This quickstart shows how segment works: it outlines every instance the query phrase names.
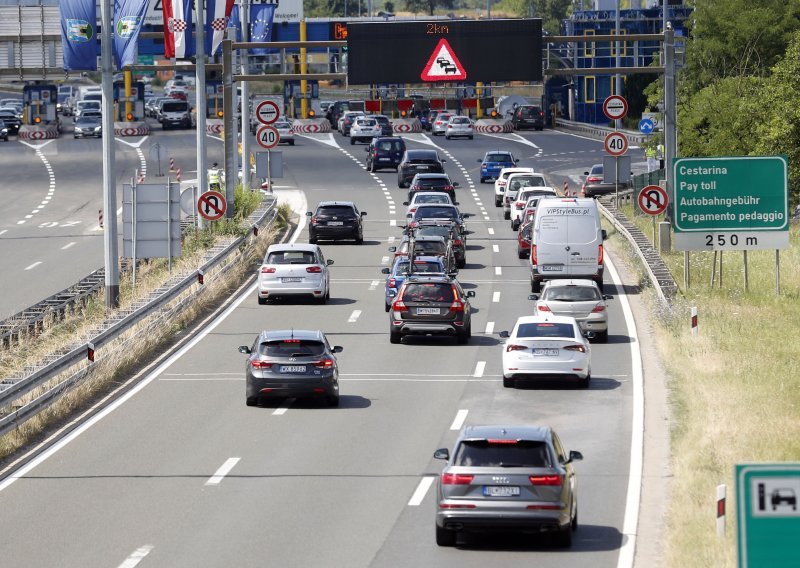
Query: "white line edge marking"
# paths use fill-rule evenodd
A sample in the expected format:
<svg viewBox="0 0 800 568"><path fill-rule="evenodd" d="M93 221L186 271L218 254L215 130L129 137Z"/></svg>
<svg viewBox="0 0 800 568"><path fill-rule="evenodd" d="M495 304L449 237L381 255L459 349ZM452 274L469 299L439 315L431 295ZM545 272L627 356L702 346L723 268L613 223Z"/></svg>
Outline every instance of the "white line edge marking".
<svg viewBox="0 0 800 568"><path fill-rule="evenodd" d="M362 312L361 310L354 310L350 316L348 320L348 323L355 323L358 319L360 316Z"/></svg>
<svg viewBox="0 0 800 568"><path fill-rule="evenodd" d="M493 294L492 298L492 302L496 303L500 301L500 297L501 293L499 291L495 291Z"/></svg>
<svg viewBox="0 0 800 568"><path fill-rule="evenodd" d="M257 290L258 282L256 281L249 287L224 311L204 329L198 332L195 337L124 394L110 404L97 414L93 416L70 433L16 471L16 473L0 481L0 492L6 489L70 443L97 423L122 405L151 383L200 342L226 319L246 300ZM296 242L306 225L306 215L302 214L294 233L289 240L290 244ZM302 202L297 211L302 213L308 209L305 193L301 192Z"/></svg>
<svg viewBox="0 0 800 568"><path fill-rule="evenodd" d="M498 266L496 267L495 268L495 275L500 276L502 275L502 267Z"/></svg>
<svg viewBox="0 0 800 568"><path fill-rule="evenodd" d="M617 568L633 568L641 495L643 459L644 405L643 386L643 372L641 354L636 325L627 296L624 292L619 275L611 259L606 256L606 262L613 281L618 291L629 337L631 338L630 349L633 395L631 446L627 494L622 530L623 539L619 552Z"/></svg>
<svg viewBox="0 0 800 568"><path fill-rule="evenodd" d="M9 230L5 229L1 231L0 230L0 235L4 234Z"/></svg>
<svg viewBox="0 0 800 568"><path fill-rule="evenodd" d="M494 253L498 253L499 251L499 246L497 245L492 245L492 249Z"/></svg>
<svg viewBox="0 0 800 568"><path fill-rule="evenodd" d="M76 244L76 242L71 242L65 245L66 246L61 247L61 250L66 250L70 248Z"/></svg>
<svg viewBox="0 0 800 568"><path fill-rule="evenodd" d="M460 430L463 425L465 421L469 411L466 409L459 409L450 427L450 430Z"/></svg>
<svg viewBox="0 0 800 568"><path fill-rule="evenodd" d="M487 322L485 330L486 335L487 334L491 334L494 332L495 322Z"/></svg>
<svg viewBox="0 0 800 568"><path fill-rule="evenodd" d="M489 227L487 230L488 234L493 235L495 234L495 232L493 228Z"/></svg>
<svg viewBox="0 0 800 568"><path fill-rule="evenodd" d="M138 565L140 561L144 559L155 547L152 545L145 545L135 550L135 551L123 562L117 568L133 568Z"/></svg>
<svg viewBox="0 0 800 568"><path fill-rule="evenodd" d="M284 404L277 408L272 414L272 415L276 416L280 416L286 413L286 412L295 401L297 399L291 398L285 401Z"/></svg>
<svg viewBox="0 0 800 568"><path fill-rule="evenodd" d="M486 365L486 361L479 361L476 363L476 367L474 372L473 375L474 378L479 378L483 377L484 372Z"/></svg>
<svg viewBox="0 0 800 568"><path fill-rule="evenodd" d="M419 484L416 489L408 503L408 506L419 506L423 500L430 487L436 478L433 476L425 476L420 480Z"/></svg>
<svg viewBox="0 0 800 568"><path fill-rule="evenodd" d="M27 271L32 269L36 267L41 264L42 264L42 261L37 261L35 262L24 269L25 270Z"/></svg>
<svg viewBox="0 0 800 568"><path fill-rule="evenodd" d="M242 459L239 457L233 457L226 460L215 473L215 474L206 481L205 486L215 486L220 484L224 478L237 464Z"/></svg>

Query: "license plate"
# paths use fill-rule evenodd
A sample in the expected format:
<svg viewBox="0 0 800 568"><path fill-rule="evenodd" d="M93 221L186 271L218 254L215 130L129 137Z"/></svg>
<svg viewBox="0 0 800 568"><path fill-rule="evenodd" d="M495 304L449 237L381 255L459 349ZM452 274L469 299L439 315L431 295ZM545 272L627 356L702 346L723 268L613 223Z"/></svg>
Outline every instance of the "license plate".
<svg viewBox="0 0 800 568"><path fill-rule="evenodd" d="M284 365L280 367L280 373L302 373L306 372L306 366L302 365Z"/></svg>
<svg viewBox="0 0 800 568"><path fill-rule="evenodd" d="M379 161L391 161L391 158L379 158Z"/></svg>
<svg viewBox="0 0 800 568"><path fill-rule="evenodd" d="M520 487L516 486L484 486L483 490L484 496L500 497L520 496Z"/></svg>
<svg viewBox="0 0 800 568"><path fill-rule="evenodd" d="M440 311L439 308L417 308L415 312L419 315L439 315Z"/></svg>
<svg viewBox="0 0 800 568"><path fill-rule="evenodd" d="M330 221L326 223L329 226L342 226L344 222L340 221Z"/></svg>
<svg viewBox="0 0 800 568"><path fill-rule="evenodd" d="M420 165L416 166L416 169L421 170L425 170L429 169L429 167L425 165Z"/></svg>
<svg viewBox="0 0 800 568"><path fill-rule="evenodd" d="M533 348L533 356L558 356L560 351L559 349L543 348Z"/></svg>
<svg viewBox="0 0 800 568"><path fill-rule="evenodd" d="M553 264L555 265L541 265L539 269L543 272L559 272L563 270L563 265L557 265Z"/></svg>
<svg viewBox="0 0 800 568"><path fill-rule="evenodd" d="M284 283L302 282L302 278L298 277L287 277L280 280Z"/></svg>

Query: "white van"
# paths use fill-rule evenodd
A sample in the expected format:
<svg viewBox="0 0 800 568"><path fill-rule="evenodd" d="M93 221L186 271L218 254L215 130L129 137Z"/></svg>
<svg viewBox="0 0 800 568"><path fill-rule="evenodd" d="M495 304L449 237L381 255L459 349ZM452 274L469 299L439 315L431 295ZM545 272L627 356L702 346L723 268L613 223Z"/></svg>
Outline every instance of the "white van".
<svg viewBox="0 0 800 568"><path fill-rule="evenodd" d="M539 201L535 217L531 241L531 292L539 293L543 281L558 279L593 279L602 290L604 266L603 242L607 234L601 227L600 214L596 201L591 198L546 198Z"/></svg>

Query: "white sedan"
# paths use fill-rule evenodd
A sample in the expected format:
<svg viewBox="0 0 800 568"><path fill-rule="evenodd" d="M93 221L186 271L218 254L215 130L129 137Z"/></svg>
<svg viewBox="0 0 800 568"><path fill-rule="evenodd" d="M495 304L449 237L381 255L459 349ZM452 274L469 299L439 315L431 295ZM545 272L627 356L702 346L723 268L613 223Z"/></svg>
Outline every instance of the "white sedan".
<svg viewBox="0 0 800 568"><path fill-rule="evenodd" d="M502 362L504 387L514 387L518 380L555 379L577 380L579 385L584 388L588 387L591 376L591 354L589 341L585 338L576 320L572 317L560 316L523 316L518 319L511 333L503 331L498 334L507 341L503 344Z"/></svg>
<svg viewBox="0 0 800 568"><path fill-rule="evenodd" d="M258 276L258 303L262 305L277 297L311 296L319 303L325 304L330 295L330 283L329 266L333 264L332 260L325 260L319 246L312 244L274 244L269 246Z"/></svg>
<svg viewBox="0 0 800 568"><path fill-rule="evenodd" d="M280 137L280 143L286 143L293 146L295 142L295 136L293 127L292 123L286 120L279 120L272 125L278 130Z"/></svg>
<svg viewBox="0 0 800 568"><path fill-rule="evenodd" d="M350 142L352 146L358 141L368 143L374 138L380 136L382 131L380 125L376 119L369 117L357 117L354 121L350 129Z"/></svg>
<svg viewBox="0 0 800 568"><path fill-rule="evenodd" d="M446 126L445 134L445 138L449 139L457 137L466 137L469 139L473 139L474 133L473 124L470 118L465 116L451 116Z"/></svg>
<svg viewBox="0 0 800 568"><path fill-rule="evenodd" d="M508 168L502 168L494 183L495 195L495 206L499 207L503 205L503 200L505 192L505 189L509 175L513 173L527 173L534 174L534 168L526 167L510 167Z"/></svg>

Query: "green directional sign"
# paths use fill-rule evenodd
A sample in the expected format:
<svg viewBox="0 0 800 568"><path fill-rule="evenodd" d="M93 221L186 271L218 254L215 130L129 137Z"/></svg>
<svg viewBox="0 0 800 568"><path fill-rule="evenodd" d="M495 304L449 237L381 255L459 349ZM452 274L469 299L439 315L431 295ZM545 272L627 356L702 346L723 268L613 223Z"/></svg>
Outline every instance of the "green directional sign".
<svg viewBox="0 0 800 568"><path fill-rule="evenodd" d="M673 228L675 232L675 242L677 250L748 250L788 248L789 215L788 210L788 159L784 156L757 157L680 158L673 162L674 178L674 209Z"/></svg>
<svg viewBox="0 0 800 568"><path fill-rule="evenodd" d="M800 566L800 467L800 463L775 463L771 464L736 464L737 538L738 568L768 568Z"/></svg>

